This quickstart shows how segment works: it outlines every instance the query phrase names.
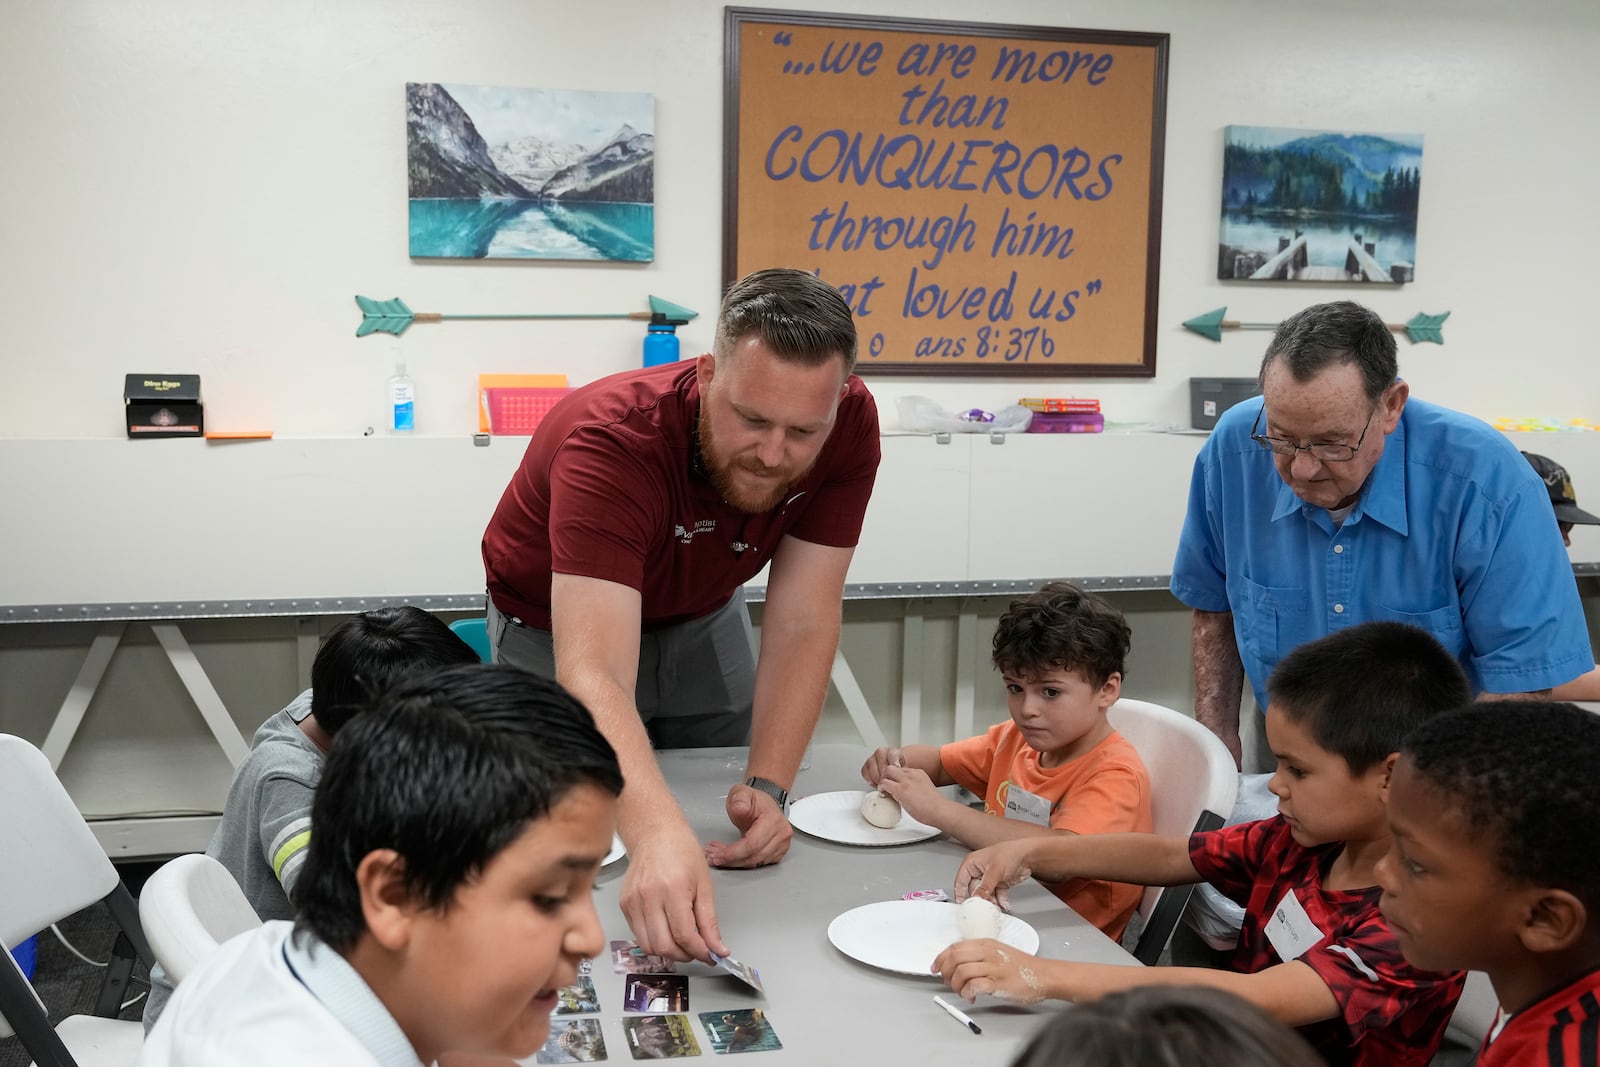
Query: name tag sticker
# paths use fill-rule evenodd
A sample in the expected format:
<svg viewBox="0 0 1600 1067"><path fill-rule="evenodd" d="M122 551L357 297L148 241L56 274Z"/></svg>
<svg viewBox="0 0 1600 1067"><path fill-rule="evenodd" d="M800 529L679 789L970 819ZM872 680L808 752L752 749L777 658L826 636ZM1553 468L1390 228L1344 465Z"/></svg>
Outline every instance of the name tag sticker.
<svg viewBox="0 0 1600 1067"><path fill-rule="evenodd" d="M1291 889L1284 895L1265 924L1266 936L1284 963L1300 958L1326 936L1316 927Z"/></svg>
<svg viewBox="0 0 1600 1067"><path fill-rule="evenodd" d="M1013 784L1007 790L1004 817L1044 826L1050 825L1051 803L1042 797L1022 789Z"/></svg>

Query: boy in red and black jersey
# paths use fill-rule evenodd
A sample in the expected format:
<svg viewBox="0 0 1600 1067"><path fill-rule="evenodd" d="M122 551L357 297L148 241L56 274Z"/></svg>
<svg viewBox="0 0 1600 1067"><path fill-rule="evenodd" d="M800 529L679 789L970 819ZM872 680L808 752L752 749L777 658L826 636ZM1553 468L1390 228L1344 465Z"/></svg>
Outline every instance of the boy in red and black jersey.
<svg viewBox="0 0 1600 1067"><path fill-rule="evenodd" d="M1503 1007L1477 1058L1478 1067L1596 1067L1600 1062L1600 853L1594 834L1600 823L1600 795L1592 779L1600 760L1600 717L1568 704L1522 701L1472 705L1430 721L1406 739L1390 786L1390 817L1396 847L1377 869L1383 892L1381 906L1408 960L1421 967L1469 968L1486 972Z"/></svg>
<svg viewBox="0 0 1600 1067"><path fill-rule="evenodd" d="M1154 984L1201 985L1236 993L1294 1027L1335 1067L1425 1067L1438 1047L1462 988L1463 974L1428 971L1408 962L1380 910L1376 866L1392 847L1384 799L1402 739L1416 726L1465 702L1471 696L1460 666L1438 641L1418 628L1371 621L1302 645L1283 660L1269 678L1266 731L1278 764L1268 788L1279 798L1279 814L1270 819L1184 837L1114 834L1015 839L969 854L957 875L956 894L993 897L1030 875L1045 881L1087 876L1148 885L1177 885L1208 881L1246 909L1240 942L1227 970L1184 967L1143 968L1037 959L989 940L958 942L935 959L934 969L967 1000L984 993L1012 1001L1091 1000L1115 991Z"/></svg>

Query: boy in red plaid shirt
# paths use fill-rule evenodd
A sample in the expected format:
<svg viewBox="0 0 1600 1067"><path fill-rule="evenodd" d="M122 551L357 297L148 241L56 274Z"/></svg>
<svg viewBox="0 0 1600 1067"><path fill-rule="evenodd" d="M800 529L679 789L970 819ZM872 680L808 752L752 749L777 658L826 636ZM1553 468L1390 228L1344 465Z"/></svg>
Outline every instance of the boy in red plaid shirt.
<svg viewBox="0 0 1600 1067"><path fill-rule="evenodd" d="M1117 990L1157 984L1202 985L1234 992L1298 1029L1332 1065L1426 1066L1443 1035L1463 983L1462 974L1424 971L1408 963L1378 906L1375 866L1391 847L1384 797L1402 739L1412 728L1469 700L1468 684L1456 660L1430 635L1403 624L1376 622L1351 627L1302 646L1285 658L1269 680L1266 731L1278 765L1269 787L1279 799L1279 816L1182 838L1124 834L1018 839L971 853L955 880L958 899L975 894L993 898L1032 874L1047 882L1076 875L1161 886L1208 881L1246 909L1240 941L1227 970L1170 967L1142 968L1038 959L991 940L958 942L940 954L933 967L957 993L971 1001L983 993L1014 1001L1089 1000Z"/></svg>
<svg viewBox="0 0 1600 1067"><path fill-rule="evenodd" d="M1600 859L1594 832L1600 824L1600 794L1593 782L1600 761L1600 717L1571 705L1519 701L1474 705L1432 720L1407 737L1390 784L1390 819L1396 847L1376 868L1382 892L1381 908L1407 959L1419 966L1479 969L1487 973L1502 1007L1477 1057L1478 1067L1596 1067L1600 1055Z"/></svg>

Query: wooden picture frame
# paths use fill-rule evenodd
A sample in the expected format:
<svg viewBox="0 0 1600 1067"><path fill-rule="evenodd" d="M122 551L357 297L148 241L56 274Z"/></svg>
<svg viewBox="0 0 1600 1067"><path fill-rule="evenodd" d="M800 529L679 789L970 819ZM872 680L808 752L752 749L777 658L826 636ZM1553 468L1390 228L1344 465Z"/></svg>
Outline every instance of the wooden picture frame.
<svg viewBox="0 0 1600 1067"><path fill-rule="evenodd" d="M756 269L784 266L812 270L839 288L857 315L860 373L1050 376L1152 377L1155 369L1168 35L858 16L729 7L725 11L723 284Z"/></svg>

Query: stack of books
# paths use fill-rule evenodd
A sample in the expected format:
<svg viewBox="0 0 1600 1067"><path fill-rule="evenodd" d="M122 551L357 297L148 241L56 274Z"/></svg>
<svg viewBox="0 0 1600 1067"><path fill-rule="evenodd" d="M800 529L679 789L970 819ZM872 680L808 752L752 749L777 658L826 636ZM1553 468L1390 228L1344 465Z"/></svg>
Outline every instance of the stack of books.
<svg viewBox="0 0 1600 1067"><path fill-rule="evenodd" d="M1034 412L1027 433L1096 433L1104 431L1104 419L1098 399L1069 397L1022 397L1017 403Z"/></svg>

